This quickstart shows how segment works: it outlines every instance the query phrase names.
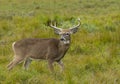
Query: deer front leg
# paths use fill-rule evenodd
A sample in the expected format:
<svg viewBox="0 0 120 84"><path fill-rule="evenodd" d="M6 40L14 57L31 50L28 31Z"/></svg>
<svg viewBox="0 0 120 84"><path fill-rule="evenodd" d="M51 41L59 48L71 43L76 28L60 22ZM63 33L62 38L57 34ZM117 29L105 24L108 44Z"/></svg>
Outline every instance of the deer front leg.
<svg viewBox="0 0 120 84"><path fill-rule="evenodd" d="M61 60L57 62L60 66L61 70L62 73L64 70L64 65L62 61Z"/></svg>
<svg viewBox="0 0 120 84"><path fill-rule="evenodd" d="M54 72L53 62L55 61L52 60L48 60L48 65L51 72Z"/></svg>
<svg viewBox="0 0 120 84"><path fill-rule="evenodd" d="M27 58L24 63L24 69L27 70L28 70L28 68L32 60L29 58Z"/></svg>

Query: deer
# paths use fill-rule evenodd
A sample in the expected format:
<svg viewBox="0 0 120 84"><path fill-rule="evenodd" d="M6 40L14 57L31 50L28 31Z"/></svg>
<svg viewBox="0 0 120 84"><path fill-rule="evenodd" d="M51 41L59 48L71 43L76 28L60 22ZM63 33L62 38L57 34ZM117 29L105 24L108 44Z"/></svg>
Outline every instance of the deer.
<svg viewBox="0 0 120 84"><path fill-rule="evenodd" d="M53 63L56 62L59 64L62 72L64 69L64 65L61 59L64 57L70 46L71 40L71 34L73 34L77 32L81 23L80 19L79 18L79 23L76 25L67 29L63 29L55 26L55 25L52 24L52 21L49 25L50 27L54 29L55 34L59 35L60 37L59 39L55 38L28 38L24 39L14 42L13 41L12 47L14 54L14 58L7 66L7 67L9 71L18 64L24 61L24 62L23 66L25 70L28 70L28 68L30 64L32 61L33 60L38 59L47 60L48 64L48 68L49 68L51 72L55 72L54 71Z"/></svg>

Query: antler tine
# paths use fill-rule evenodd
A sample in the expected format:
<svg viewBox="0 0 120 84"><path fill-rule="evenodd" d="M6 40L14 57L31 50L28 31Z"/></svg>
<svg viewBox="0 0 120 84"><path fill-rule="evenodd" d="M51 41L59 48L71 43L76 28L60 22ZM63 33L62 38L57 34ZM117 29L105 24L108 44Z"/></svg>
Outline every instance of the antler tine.
<svg viewBox="0 0 120 84"><path fill-rule="evenodd" d="M78 18L78 21L80 21L80 18Z"/></svg>
<svg viewBox="0 0 120 84"><path fill-rule="evenodd" d="M79 24L75 26L70 28L70 29L77 28L81 25L80 17L79 19L78 17Z"/></svg>
<svg viewBox="0 0 120 84"><path fill-rule="evenodd" d="M56 22L55 20L54 25L56 28Z"/></svg>
<svg viewBox="0 0 120 84"><path fill-rule="evenodd" d="M51 27L55 29L60 29L61 31L61 28L56 27L56 21L54 24L55 26L52 25L52 21L51 20L50 27Z"/></svg>
<svg viewBox="0 0 120 84"><path fill-rule="evenodd" d="M80 26L81 24L80 18L79 17L78 19Z"/></svg>

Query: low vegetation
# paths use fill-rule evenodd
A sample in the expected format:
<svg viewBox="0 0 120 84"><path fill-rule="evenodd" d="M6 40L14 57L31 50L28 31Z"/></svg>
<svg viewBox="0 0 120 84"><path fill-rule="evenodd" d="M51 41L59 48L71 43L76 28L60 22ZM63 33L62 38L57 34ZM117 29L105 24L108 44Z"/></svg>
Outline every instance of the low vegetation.
<svg viewBox="0 0 120 84"><path fill-rule="evenodd" d="M0 84L119 84L120 82L120 5L119 7L120 1L118 0L90 0L92 1L84 0L63 0L65 1L57 0L20 0L1 0L0 3ZM57 64L55 64L55 73L53 74L49 72L46 61L38 61L40 62L33 61L28 71L23 70L21 63L13 69L13 70L9 72L6 67L8 63L12 60L13 56L13 52L11 46L13 42L25 38L52 38L50 37L60 38L56 35L55 35L53 30L48 25L48 21L52 20L56 21L58 27L67 28L77 24L77 17L81 18L82 25L79 30L76 34L72 35L72 41L71 46L69 50L63 59L65 66L65 72L61 73Z"/></svg>

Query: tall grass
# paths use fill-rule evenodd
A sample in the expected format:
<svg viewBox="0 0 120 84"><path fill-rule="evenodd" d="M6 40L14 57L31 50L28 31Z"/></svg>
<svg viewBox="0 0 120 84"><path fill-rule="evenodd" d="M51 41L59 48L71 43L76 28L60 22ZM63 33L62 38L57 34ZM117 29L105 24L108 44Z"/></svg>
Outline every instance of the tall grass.
<svg viewBox="0 0 120 84"><path fill-rule="evenodd" d="M22 0L18 1L14 0L1 0L0 3L0 83L3 84L119 84L120 82L120 27L120 9L120 1L116 0L90 0L92 1L84 0L63 0L65 1L57 0L34 0L36 1L28 0ZM69 50L63 59L65 66L65 72L61 73L57 64L54 65L55 69L55 73L53 74L50 73L47 66L48 66L46 61L42 61L38 62L33 61L30 66L28 71L24 71L22 68L22 64L20 64L11 71L7 71L6 67L8 63L12 60L13 56L13 52L11 46L12 42L25 38L59 38L59 36L55 35L53 30L48 26L48 22L51 20L57 21L57 27L68 28L77 24L77 18L80 17L82 25L77 33L71 36L72 40L71 46Z"/></svg>

